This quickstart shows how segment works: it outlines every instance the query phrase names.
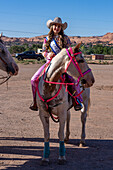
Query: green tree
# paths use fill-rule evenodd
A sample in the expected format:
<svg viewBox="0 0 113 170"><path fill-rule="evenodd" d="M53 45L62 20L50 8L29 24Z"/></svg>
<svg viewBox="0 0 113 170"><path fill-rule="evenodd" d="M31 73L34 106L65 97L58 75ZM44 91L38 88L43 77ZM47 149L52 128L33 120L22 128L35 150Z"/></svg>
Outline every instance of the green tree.
<svg viewBox="0 0 113 170"><path fill-rule="evenodd" d="M17 53L21 53L21 52L25 51L25 50L24 46L20 46L14 45L16 46L11 46L9 50L11 54Z"/></svg>
<svg viewBox="0 0 113 170"><path fill-rule="evenodd" d="M26 43L22 45L17 45L11 46L9 50L11 54L25 52L23 51L28 51L32 50L36 52L37 52L38 47L39 48L42 48L42 44L32 44L30 47L30 45Z"/></svg>

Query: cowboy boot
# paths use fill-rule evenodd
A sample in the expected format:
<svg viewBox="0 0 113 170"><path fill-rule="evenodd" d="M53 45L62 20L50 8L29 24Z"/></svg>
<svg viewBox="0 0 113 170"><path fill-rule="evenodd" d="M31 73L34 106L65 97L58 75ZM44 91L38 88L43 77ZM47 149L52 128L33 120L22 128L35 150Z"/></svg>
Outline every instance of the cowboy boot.
<svg viewBox="0 0 113 170"><path fill-rule="evenodd" d="M36 98L35 96L33 104L31 104L29 108L34 111L38 111L38 107L36 102Z"/></svg>

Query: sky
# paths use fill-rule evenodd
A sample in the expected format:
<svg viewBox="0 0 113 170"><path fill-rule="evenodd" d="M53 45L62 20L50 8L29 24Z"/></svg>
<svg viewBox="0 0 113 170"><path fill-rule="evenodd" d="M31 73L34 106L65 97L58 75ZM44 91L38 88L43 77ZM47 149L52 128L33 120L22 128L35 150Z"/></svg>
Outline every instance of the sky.
<svg viewBox="0 0 113 170"><path fill-rule="evenodd" d="M0 32L3 32L3 35L10 37L33 37L48 34L49 30L46 25L47 21L50 19L54 20L55 17L61 17L63 23L66 22L68 23L68 26L66 30L65 29L65 34L69 36L101 36L109 32L113 32L113 0L0 0Z"/></svg>

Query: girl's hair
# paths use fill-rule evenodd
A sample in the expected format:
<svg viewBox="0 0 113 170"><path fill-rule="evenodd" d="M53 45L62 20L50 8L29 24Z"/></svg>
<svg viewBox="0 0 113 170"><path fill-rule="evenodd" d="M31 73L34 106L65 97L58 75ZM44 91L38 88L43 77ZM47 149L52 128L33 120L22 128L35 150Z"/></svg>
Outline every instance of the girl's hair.
<svg viewBox="0 0 113 170"><path fill-rule="evenodd" d="M54 34L53 29L53 25L52 27L51 25L50 30L48 34L48 39L46 45L46 50L48 50L50 46L50 44L53 38ZM65 46L64 39L64 32L61 26L61 30L58 34L60 35L60 40L59 45L61 49L64 48L65 48L66 44Z"/></svg>

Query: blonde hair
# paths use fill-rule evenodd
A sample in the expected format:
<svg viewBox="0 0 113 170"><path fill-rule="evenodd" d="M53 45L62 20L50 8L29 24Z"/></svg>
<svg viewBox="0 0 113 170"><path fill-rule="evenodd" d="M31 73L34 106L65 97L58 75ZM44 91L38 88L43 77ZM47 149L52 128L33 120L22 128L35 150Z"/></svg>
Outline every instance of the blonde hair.
<svg viewBox="0 0 113 170"><path fill-rule="evenodd" d="M53 25L52 27L51 25L50 30L48 34L48 39L46 45L46 50L48 50L50 46L50 44L53 38L54 34L53 29ZM57 34L61 36L59 36L60 38L60 40L59 45L61 49L66 47L65 43L64 42L64 32L61 26L61 31Z"/></svg>

